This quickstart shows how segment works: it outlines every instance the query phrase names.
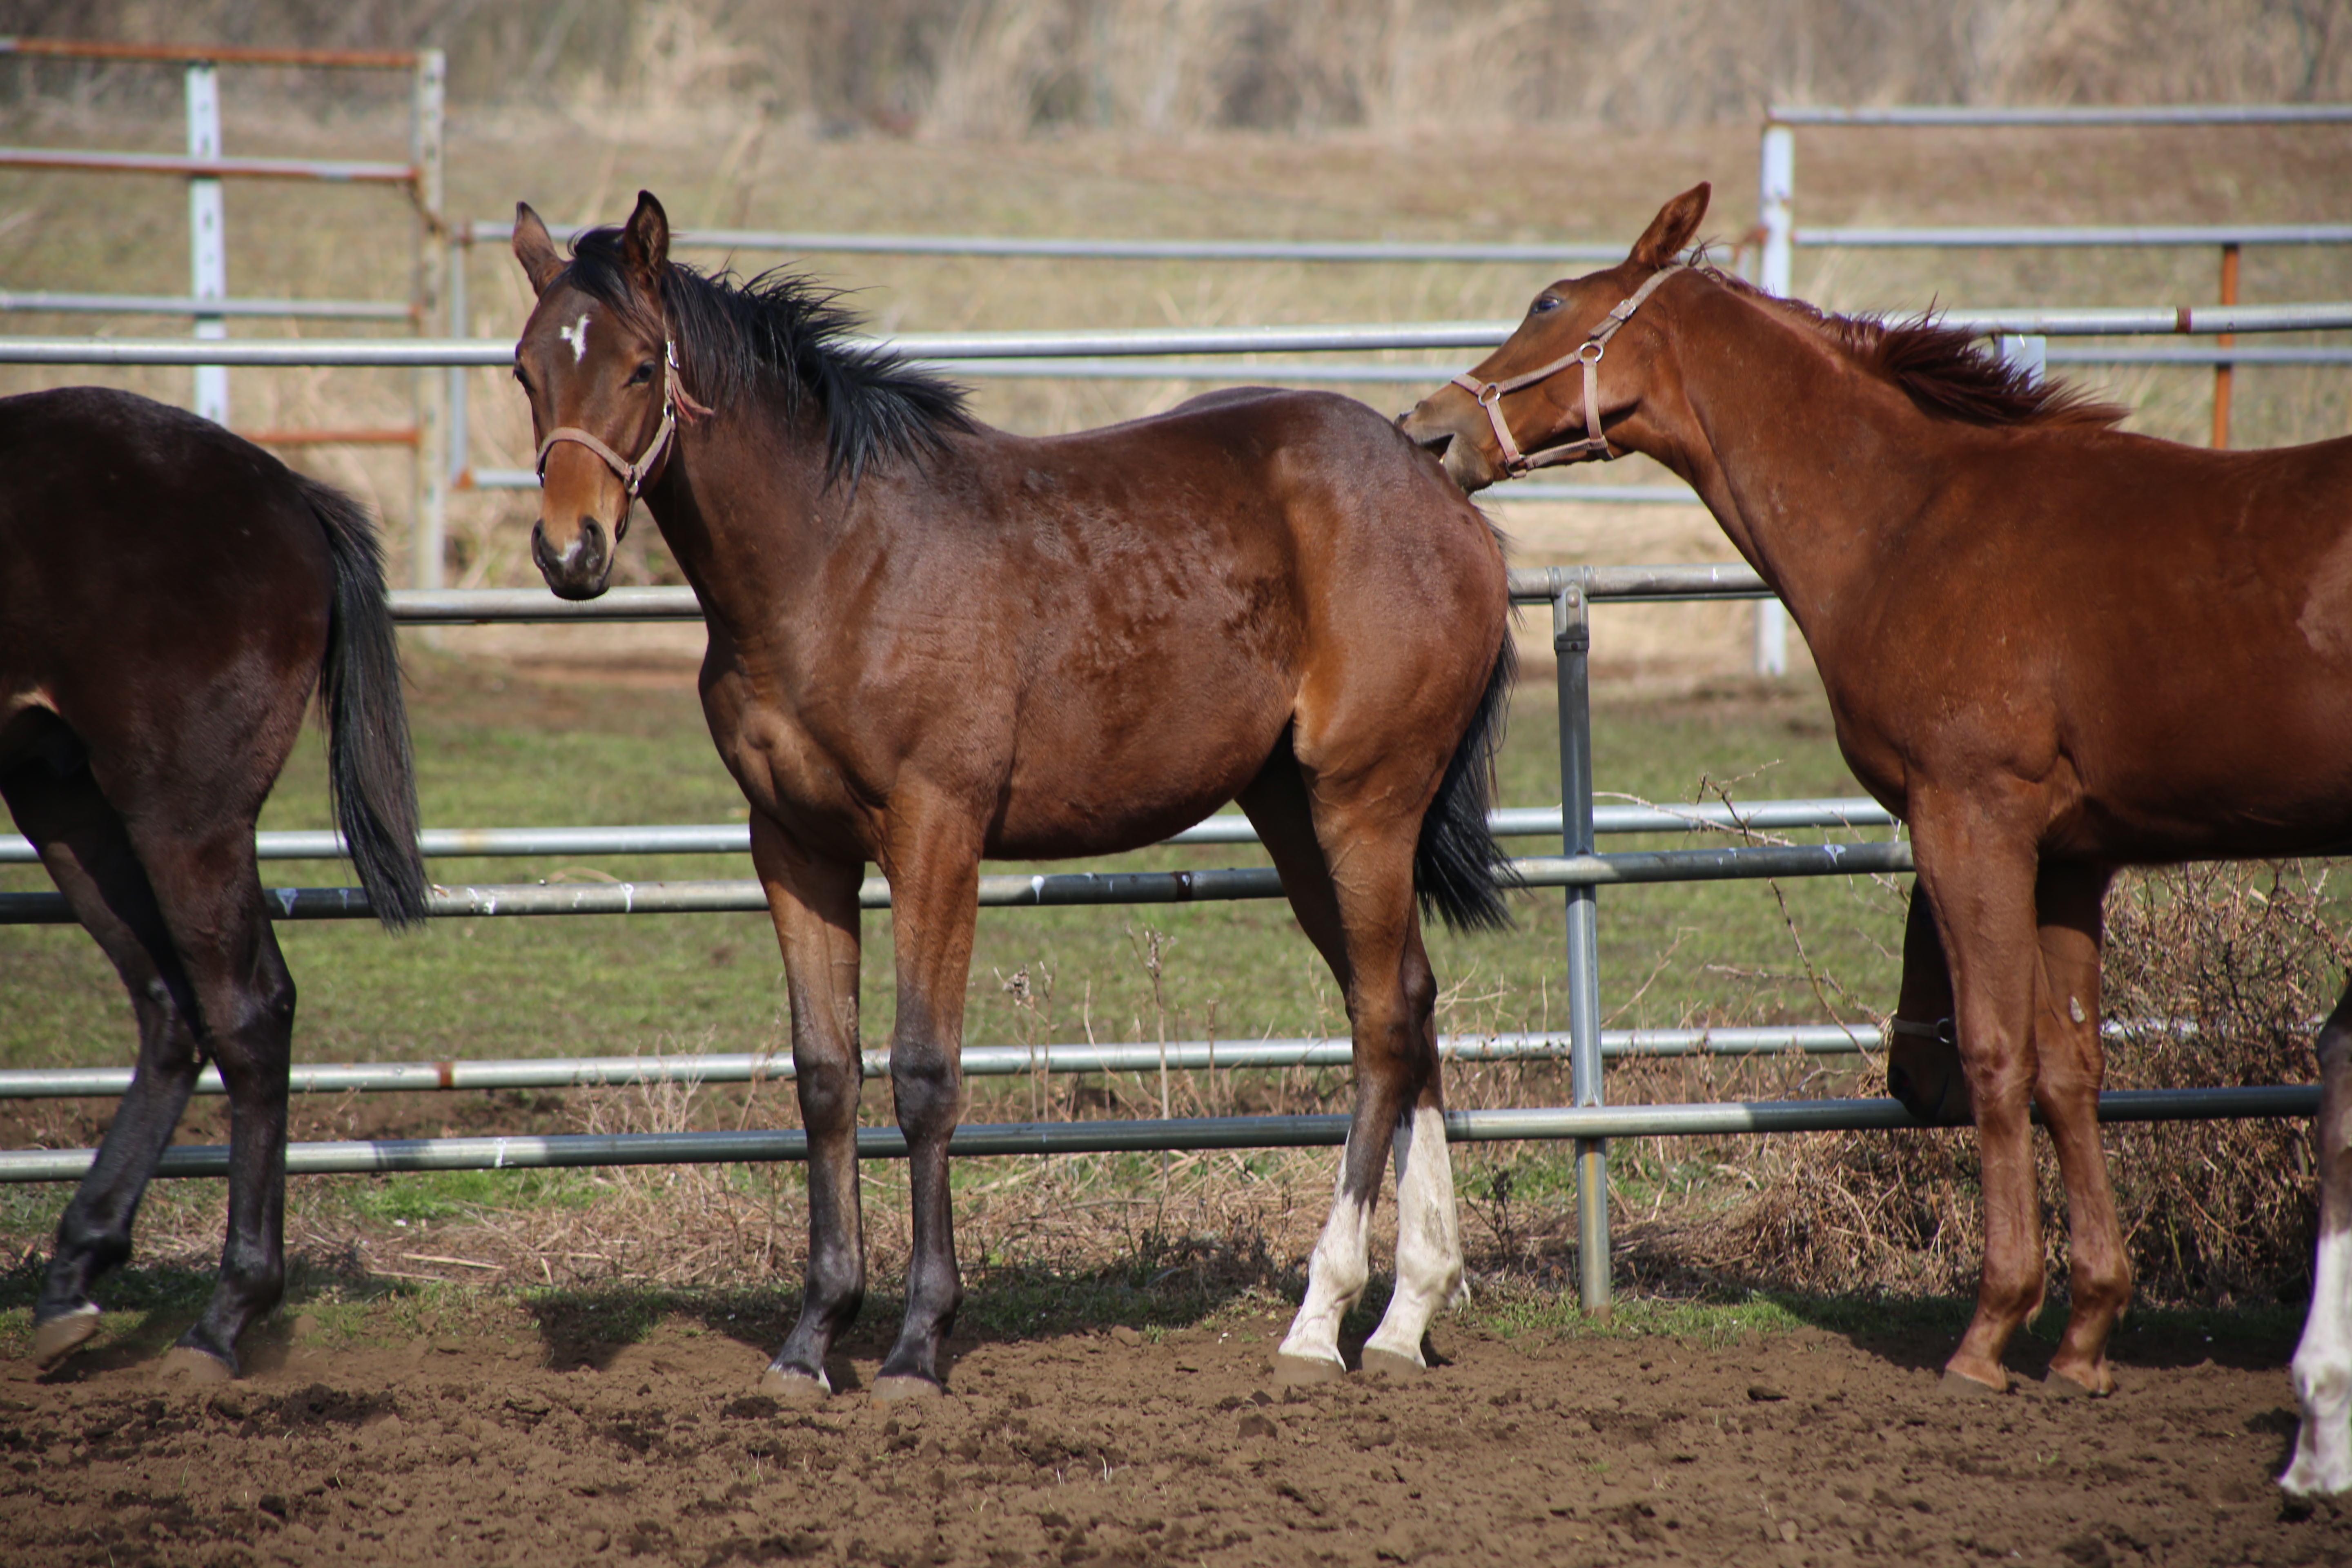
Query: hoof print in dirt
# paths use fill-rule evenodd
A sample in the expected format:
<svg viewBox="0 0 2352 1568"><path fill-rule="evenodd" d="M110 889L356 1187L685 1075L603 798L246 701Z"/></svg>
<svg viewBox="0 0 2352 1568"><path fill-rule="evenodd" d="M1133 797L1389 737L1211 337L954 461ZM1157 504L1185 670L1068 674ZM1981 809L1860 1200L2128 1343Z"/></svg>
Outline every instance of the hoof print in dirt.
<svg viewBox="0 0 2352 1568"><path fill-rule="evenodd" d="M1969 1401L1989 1399L2009 1392L2008 1387L1995 1387L1956 1372L1946 1371L1938 1384L1938 1393L1948 1399Z"/></svg>
<svg viewBox="0 0 2352 1568"><path fill-rule="evenodd" d="M784 1404L816 1404L827 1399L833 1391L824 1378L771 1366L763 1374L759 1384L759 1391Z"/></svg>
<svg viewBox="0 0 2352 1568"><path fill-rule="evenodd" d="M164 1355L159 1366L158 1376L166 1381L184 1380L189 1384L201 1385L225 1384L233 1380L238 1375L236 1368L207 1352L187 1346L175 1346Z"/></svg>
<svg viewBox="0 0 2352 1568"><path fill-rule="evenodd" d="M873 1386L873 1398L877 1403L893 1403L910 1400L925 1400L944 1397L945 1390L941 1384L929 1379L918 1376L901 1375L898 1376L877 1376Z"/></svg>
<svg viewBox="0 0 2352 1568"><path fill-rule="evenodd" d="M1304 1386L1341 1381L1346 1375L1346 1369L1340 1362L1276 1353L1273 1358L1273 1383L1279 1387Z"/></svg>
<svg viewBox="0 0 2352 1568"><path fill-rule="evenodd" d="M1428 1368L1417 1359L1394 1351L1369 1347L1362 1354L1361 1370L1368 1373L1382 1374L1400 1379L1419 1378L1426 1373Z"/></svg>
<svg viewBox="0 0 2352 1568"><path fill-rule="evenodd" d="M100 1323L100 1309L93 1304L78 1308L68 1313L39 1324L35 1331L29 1359L42 1372L52 1370L95 1335Z"/></svg>

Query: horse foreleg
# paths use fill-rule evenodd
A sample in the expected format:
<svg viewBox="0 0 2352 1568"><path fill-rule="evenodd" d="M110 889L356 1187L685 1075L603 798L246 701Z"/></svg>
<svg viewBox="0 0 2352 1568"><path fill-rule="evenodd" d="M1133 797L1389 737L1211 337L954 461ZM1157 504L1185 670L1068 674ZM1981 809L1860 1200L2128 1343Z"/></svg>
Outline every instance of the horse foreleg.
<svg viewBox="0 0 2352 1568"><path fill-rule="evenodd" d="M808 1142L809 1243L802 1310L793 1330L769 1366L761 1386L786 1398L820 1398L833 1391L825 1365L835 1338L857 1315L864 1298L864 1260L856 1130L863 1072L858 1037L859 909L857 899L862 864L812 858L764 815L754 812L751 836L754 862L765 889L786 969L796 1090Z"/></svg>
<svg viewBox="0 0 2352 1568"><path fill-rule="evenodd" d="M1977 1309L1962 1341L1947 1365L1946 1388L1951 1392L2008 1388L2001 1357L2011 1336L2041 1303L2043 1277L2030 1113L2034 1065L2031 1029L2037 958L2033 862L1960 805L1950 822L1925 811L1915 816L1913 840L1922 882L1927 885L1954 981L1958 1046L1976 1117L1980 1156L1985 1247Z"/></svg>
<svg viewBox="0 0 2352 1568"><path fill-rule="evenodd" d="M2323 1073L2323 1099L2314 1130L2320 1167L2319 1234L2307 1321L2291 1365L2302 1417L2293 1460L2279 1479L2284 1489L2304 1496L2352 1490L2352 984L2348 986L2318 1036L2317 1052Z"/></svg>
<svg viewBox="0 0 2352 1568"><path fill-rule="evenodd" d="M2045 1384L2053 1393L2111 1394L2116 1384L2105 1353L2108 1334L2130 1299L2131 1275L2098 1131L2097 1100L2104 1077L2100 997L2103 900L2112 874L2103 867L2044 866L2037 888L2042 973L2035 1016L2035 1092L2054 1145L2069 1203L2070 1314Z"/></svg>
<svg viewBox="0 0 2352 1568"><path fill-rule="evenodd" d="M1404 982L1406 1016L1422 1048L1417 1064L1423 1079L1410 1112L1396 1127L1393 1141L1398 1210L1396 1282L1389 1308L1363 1350L1364 1369L1406 1374L1426 1368L1421 1345L1433 1315L1466 1299L1457 1215L1444 1117L1444 1100L1433 1012L1435 985L1417 930L1408 947Z"/></svg>
<svg viewBox="0 0 2352 1568"><path fill-rule="evenodd" d="M890 1059L896 1115L908 1145L911 1229L905 1315L899 1335L877 1373L874 1394L880 1400L941 1393L940 1356L962 1300L952 1225L948 1146L960 1118L962 1012L976 919L979 847L971 825L950 811L935 812L930 822L914 822L889 863L898 976L897 1010Z"/></svg>
<svg viewBox="0 0 2352 1568"><path fill-rule="evenodd" d="M56 1248L36 1309L31 1359L43 1369L57 1364L98 1331L100 1308L90 1294L98 1279L129 1258L136 1208L195 1084L202 1060L192 1021L193 999L152 891L120 819L77 756L58 766L37 760L0 775L0 788L20 828L38 846L44 863L78 918L111 961L131 996L140 1037L137 1065L96 1158L58 1222Z"/></svg>

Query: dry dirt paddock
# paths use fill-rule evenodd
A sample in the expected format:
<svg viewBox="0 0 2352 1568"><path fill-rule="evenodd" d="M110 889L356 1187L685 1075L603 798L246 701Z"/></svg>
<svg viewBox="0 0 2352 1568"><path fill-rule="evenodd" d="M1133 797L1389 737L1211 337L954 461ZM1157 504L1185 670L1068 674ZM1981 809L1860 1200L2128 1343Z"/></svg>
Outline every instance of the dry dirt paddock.
<svg viewBox="0 0 2352 1568"><path fill-rule="evenodd" d="M0 1539L10 1564L320 1563L1623 1563L2188 1564L2352 1562L2352 1510L2287 1508L2269 1481L2293 1437L2284 1342L2210 1358L2193 1335L2125 1331L2121 1393L2106 1402L2050 1400L2031 1385L2006 1397L1954 1402L1937 1392L1942 1335L1837 1336L1813 1328L1708 1347L1690 1341L1437 1331L1444 1364L1409 1384L1362 1375L1312 1391L1268 1391L1264 1374L1279 1321L1244 1316L1148 1341L1133 1330L965 1345L945 1400L882 1407L854 1386L818 1408L781 1406L753 1391L770 1327L677 1318L626 1346L552 1341L517 1307L406 1346L329 1350L299 1317L243 1383L215 1391L161 1384L147 1353L101 1352L47 1380L17 1365L0 1391ZM866 1326L835 1371L869 1381L881 1342Z"/></svg>

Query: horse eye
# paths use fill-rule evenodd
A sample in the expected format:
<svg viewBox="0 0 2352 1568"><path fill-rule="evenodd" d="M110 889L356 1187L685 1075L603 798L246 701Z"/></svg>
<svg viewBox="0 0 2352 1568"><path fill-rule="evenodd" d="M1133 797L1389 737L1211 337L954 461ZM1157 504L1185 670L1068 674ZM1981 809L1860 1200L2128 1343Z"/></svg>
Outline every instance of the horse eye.
<svg viewBox="0 0 2352 1568"><path fill-rule="evenodd" d="M1547 294L1538 296L1532 303L1528 311L1529 315L1542 314L1559 308L1561 302L1558 298Z"/></svg>
<svg viewBox="0 0 2352 1568"><path fill-rule="evenodd" d="M529 376L520 366L512 367L512 375L528 395L531 392L531 387Z"/></svg>
<svg viewBox="0 0 2352 1568"><path fill-rule="evenodd" d="M640 363L630 377L626 384L633 386L649 384L656 368L656 362L649 358Z"/></svg>

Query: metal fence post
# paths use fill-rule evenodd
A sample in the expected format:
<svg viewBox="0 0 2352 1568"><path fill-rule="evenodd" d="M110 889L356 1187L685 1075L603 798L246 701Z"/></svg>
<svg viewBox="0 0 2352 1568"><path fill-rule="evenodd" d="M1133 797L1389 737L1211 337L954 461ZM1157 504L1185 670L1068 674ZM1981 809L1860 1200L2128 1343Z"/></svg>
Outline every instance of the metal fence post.
<svg viewBox="0 0 2352 1568"><path fill-rule="evenodd" d="M414 194L417 207L418 239L415 264L415 331L421 336L429 334L442 312L446 251L443 216L444 189L445 57L442 51L427 49L416 56L413 126ZM440 370L421 367L415 372L415 443L412 473L414 520L413 584L428 592L442 587L446 534L446 507L448 484L446 376ZM447 326L452 336L462 335L462 324L452 319Z"/></svg>
<svg viewBox="0 0 2352 1568"><path fill-rule="evenodd" d="M1757 281L1765 293L1786 298L1791 293L1793 265L1793 128L1768 121L1762 133L1759 156L1759 221L1762 236ZM1784 676L1788 668L1786 610L1778 598L1757 600L1754 615L1753 669L1759 676Z"/></svg>
<svg viewBox="0 0 2352 1568"><path fill-rule="evenodd" d="M223 187L218 177L194 177L189 183L192 296L198 300L219 300L226 298ZM216 161L222 154L217 73L212 62L192 62L185 72L185 100L189 156ZM228 420L228 384L226 366L209 365L194 369L194 407L198 415L226 426ZM227 336L226 320L219 316L197 316L192 335L199 339L222 339Z"/></svg>
<svg viewBox="0 0 2352 1568"><path fill-rule="evenodd" d="M1588 569L1567 569L1553 598L1563 814L1563 854L1590 855L1595 848L1590 726ZM1586 884L1566 889L1566 944L1572 1098L1579 1108L1604 1103L1597 970L1597 906L1594 888ZM1612 1279L1608 1207L1607 1144L1603 1139L1577 1140L1580 1298L1584 1312L1605 1319L1611 1311Z"/></svg>
<svg viewBox="0 0 2352 1568"><path fill-rule="evenodd" d="M2040 335L2002 335L1996 341L2000 356L2006 364L2023 371L2029 384L2039 386L2046 377L2047 353L2047 337Z"/></svg>

